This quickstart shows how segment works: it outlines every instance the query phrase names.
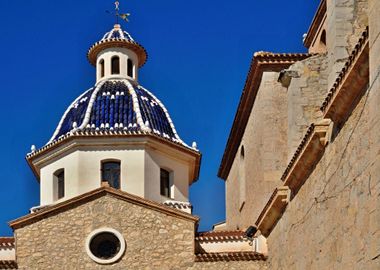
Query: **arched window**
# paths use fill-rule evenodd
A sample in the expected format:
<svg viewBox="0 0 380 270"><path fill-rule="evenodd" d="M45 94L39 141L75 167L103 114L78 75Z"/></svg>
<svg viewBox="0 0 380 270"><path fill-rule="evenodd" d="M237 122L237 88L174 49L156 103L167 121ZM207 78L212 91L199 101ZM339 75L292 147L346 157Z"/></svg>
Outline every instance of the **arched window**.
<svg viewBox="0 0 380 270"><path fill-rule="evenodd" d="M161 169L160 172L160 191L161 195L166 197L171 198L172 196L171 191L170 176L170 172L164 169Z"/></svg>
<svg viewBox="0 0 380 270"><path fill-rule="evenodd" d="M134 69L133 65L133 61L130 59L128 59L127 62L127 74L129 77L133 77L133 67Z"/></svg>
<svg viewBox="0 0 380 270"><path fill-rule="evenodd" d="M105 64L104 59L101 59L99 63L99 68L100 76L102 79L105 75Z"/></svg>
<svg viewBox="0 0 380 270"><path fill-rule="evenodd" d="M326 34L326 30L323 30L323 31L321 35L320 40L322 44L322 45L326 46L327 45Z"/></svg>
<svg viewBox="0 0 380 270"><path fill-rule="evenodd" d="M111 74L120 74L120 58L118 56L114 56L113 58L112 56L111 63Z"/></svg>
<svg viewBox="0 0 380 270"><path fill-rule="evenodd" d="M116 189L120 189L120 161L104 161L106 162L102 162L102 169L101 167L102 179L100 179L104 182L108 182L109 186L114 188Z"/></svg>
<svg viewBox="0 0 380 270"><path fill-rule="evenodd" d="M54 181L53 185L54 189L54 200L58 200L64 197L65 195L65 176L64 169L60 169L54 173Z"/></svg>

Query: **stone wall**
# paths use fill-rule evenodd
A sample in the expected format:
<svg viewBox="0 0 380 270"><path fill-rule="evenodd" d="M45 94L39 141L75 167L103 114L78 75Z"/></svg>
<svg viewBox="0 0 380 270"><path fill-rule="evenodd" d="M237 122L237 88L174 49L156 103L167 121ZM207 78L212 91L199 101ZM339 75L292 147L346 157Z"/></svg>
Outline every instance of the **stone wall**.
<svg viewBox="0 0 380 270"><path fill-rule="evenodd" d="M262 261L195 262L194 250L195 246L194 239L195 225L193 221L159 212L149 207L145 207L125 201L109 195L104 195L66 210L15 230L17 262L19 269L31 270L36 269L65 269L69 270L76 269L154 269L158 270L175 269L193 270L216 269L221 270L240 269L255 270L266 269L266 262ZM101 265L96 263L87 255L85 247L88 235L96 229L105 227L111 228L120 232L126 240L126 251L119 261L110 265Z"/></svg>
<svg viewBox="0 0 380 270"><path fill-rule="evenodd" d="M264 206L276 187L281 185L280 177L286 165L287 154L287 114L286 89L278 81L279 72L264 72L261 84L254 103L239 150L236 155L228 177L226 183L226 213L227 229L230 230L240 229L244 230L255 222ZM241 147L244 146L245 158L241 159ZM241 210L240 210L243 196L245 203ZM246 193L242 196L241 191Z"/></svg>
<svg viewBox="0 0 380 270"><path fill-rule="evenodd" d="M369 0L369 24L370 34L369 38L370 56L370 85L371 91L369 95L369 133L371 145L369 158L373 164L371 167L371 189L375 190L372 195L379 194L380 186L380 115L380 111L379 107L380 101L380 22L379 18L380 10L380 1L376 0ZM372 224L369 232L374 240L371 244L369 251L369 256L380 265L380 196L377 196L374 203L378 206L371 208L369 213Z"/></svg>
<svg viewBox="0 0 380 270"><path fill-rule="evenodd" d="M17 251L17 262L20 269L147 269L172 269L174 265L179 269L184 269L193 265L194 257L194 223L126 202L108 195L74 208L44 219L15 231ZM108 227L118 230L125 238L127 247L126 252L120 261L112 265L99 265L90 259L85 250L85 240L92 231L102 227Z"/></svg>
<svg viewBox="0 0 380 270"><path fill-rule="evenodd" d="M326 55L317 55L296 63L289 68L289 70L294 71L296 75L292 79L287 91L288 113L288 151L287 153L288 161L292 158L296 150L304 136L306 131L311 123L318 121L322 116L320 109L320 107L327 93L327 80L328 74L327 72L328 64Z"/></svg>
<svg viewBox="0 0 380 270"><path fill-rule="evenodd" d="M344 64L368 23L368 0L327 0L327 48L329 59L329 74L328 87L332 86L337 76Z"/></svg>
<svg viewBox="0 0 380 270"><path fill-rule="evenodd" d="M380 192L379 171L374 168L375 164L379 164L380 152L370 156L370 149L379 149L380 142L370 140L369 132L373 127L369 125L368 91L367 91L334 140L327 147L324 155L296 196L289 204L285 212L268 239L270 269L380 269L379 251L380 213L379 204ZM379 91L372 87L371 91Z"/></svg>

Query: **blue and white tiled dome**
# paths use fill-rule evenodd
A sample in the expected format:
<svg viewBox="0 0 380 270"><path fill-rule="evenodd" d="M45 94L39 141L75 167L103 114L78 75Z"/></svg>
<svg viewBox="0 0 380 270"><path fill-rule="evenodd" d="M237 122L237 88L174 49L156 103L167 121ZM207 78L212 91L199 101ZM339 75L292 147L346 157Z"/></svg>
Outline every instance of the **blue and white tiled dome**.
<svg viewBox="0 0 380 270"><path fill-rule="evenodd" d="M107 80L101 82L78 97L69 107L64 114L56 130L49 143L53 142L71 133L79 131L100 132L104 131L115 132L129 132L132 134L152 134L182 145L188 147L180 138L177 133L169 114L165 107L151 92L139 85L135 86L128 80Z"/></svg>
<svg viewBox="0 0 380 270"><path fill-rule="evenodd" d="M123 30L119 27L114 27L111 31L106 33L103 37L100 42L105 41L109 41L115 39L122 39L131 42L135 42L131 35L127 32Z"/></svg>

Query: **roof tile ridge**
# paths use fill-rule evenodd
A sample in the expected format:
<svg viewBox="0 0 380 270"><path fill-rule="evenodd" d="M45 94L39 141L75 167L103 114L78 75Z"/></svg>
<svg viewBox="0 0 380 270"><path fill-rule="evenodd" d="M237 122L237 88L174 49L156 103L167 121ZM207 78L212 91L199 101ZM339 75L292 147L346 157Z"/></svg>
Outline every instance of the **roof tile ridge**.
<svg viewBox="0 0 380 270"><path fill-rule="evenodd" d="M86 127L90 120L91 113L93 106L94 103L98 93L101 89L103 85L104 85L106 81L102 81L97 84L95 89L91 96L90 100L89 101L85 115L85 116L81 125L76 129L72 130L74 132L77 130L82 130Z"/></svg>
<svg viewBox="0 0 380 270"><path fill-rule="evenodd" d="M47 145L51 143L55 140L55 138L58 134L61 128L64 121L64 120L69 112L78 101L85 95L90 91L94 89L94 87L91 87L91 88L87 90L71 103L69 107L66 110L64 114L61 118L59 123L53 135L50 139L45 145Z"/></svg>
<svg viewBox="0 0 380 270"><path fill-rule="evenodd" d="M127 87L131 96L132 96L133 105L133 109L136 114L136 117L137 123L140 127L142 131L149 133L151 133L151 129L146 125L145 124L142 117L140 106L136 91L135 90L132 84L127 80L122 80Z"/></svg>
<svg viewBox="0 0 380 270"><path fill-rule="evenodd" d="M184 142L179 136L177 132L174 124L172 120L168 111L164 105L154 94L144 87L140 85L138 85L138 88L142 89L145 91L157 102L164 112L169 122L171 128L174 134L176 139L182 144L187 147L192 148Z"/></svg>

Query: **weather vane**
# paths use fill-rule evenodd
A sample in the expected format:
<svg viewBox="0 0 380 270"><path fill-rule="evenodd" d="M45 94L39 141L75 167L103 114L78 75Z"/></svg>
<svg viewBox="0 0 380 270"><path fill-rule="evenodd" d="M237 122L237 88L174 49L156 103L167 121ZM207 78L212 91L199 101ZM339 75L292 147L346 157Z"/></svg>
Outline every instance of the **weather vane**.
<svg viewBox="0 0 380 270"><path fill-rule="evenodd" d="M129 22L129 19L130 13L120 13L120 3L119 1L115 1L115 11L116 23L119 24L119 19L121 19L127 22ZM110 14L111 12L107 10L107 14L108 13Z"/></svg>

